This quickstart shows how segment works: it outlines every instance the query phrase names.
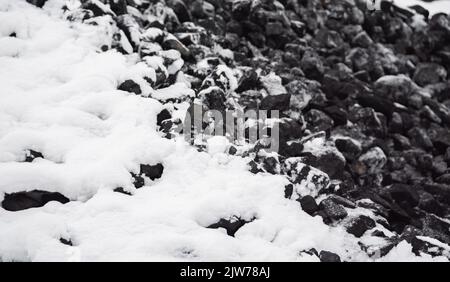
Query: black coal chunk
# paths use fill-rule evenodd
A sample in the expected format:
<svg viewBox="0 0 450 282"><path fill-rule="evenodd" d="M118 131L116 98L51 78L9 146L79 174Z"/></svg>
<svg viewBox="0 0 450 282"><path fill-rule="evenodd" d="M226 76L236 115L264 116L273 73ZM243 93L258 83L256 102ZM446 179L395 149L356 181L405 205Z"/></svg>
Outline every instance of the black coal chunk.
<svg viewBox="0 0 450 282"><path fill-rule="evenodd" d="M223 228L226 229L228 235L234 237L235 233L243 226L248 223L254 220L254 219L247 221L243 219L237 217L233 217L230 219L220 219L218 222L208 226L207 228L215 229L219 228Z"/></svg>
<svg viewBox="0 0 450 282"><path fill-rule="evenodd" d="M144 175L152 180L153 180L161 178L162 175L164 170L164 166L160 163L157 163L159 164L153 165L141 164L140 167L141 176L142 174Z"/></svg>
<svg viewBox="0 0 450 282"><path fill-rule="evenodd" d="M311 215L315 214L319 209L319 207L313 197L309 195L303 197L298 200L302 208L302 210Z"/></svg>
<svg viewBox="0 0 450 282"><path fill-rule="evenodd" d="M139 84L138 84L132 80L127 80L125 81L119 85L118 90L134 93L137 95L143 94L140 87Z"/></svg>
<svg viewBox="0 0 450 282"><path fill-rule="evenodd" d="M48 203L48 202L55 201L65 204L71 201L63 195L57 192L50 192L38 190L32 190L34 191L12 193L10 194L5 194L4 200L2 202L2 206L5 210L12 211L18 211L33 208L41 207Z"/></svg>
<svg viewBox="0 0 450 282"><path fill-rule="evenodd" d="M260 109L263 110L275 110L284 111L289 109L291 95L289 94L283 94L279 95L268 95L267 97L263 98L260 105Z"/></svg>
<svg viewBox="0 0 450 282"><path fill-rule="evenodd" d="M33 162L34 159L39 158L44 158L43 154L39 152L32 150L27 150L26 155L25 162Z"/></svg>
<svg viewBox="0 0 450 282"><path fill-rule="evenodd" d="M138 174L131 173L131 174L133 178L133 185L134 185L136 189L142 188L145 184L145 180L144 179L141 175L136 175Z"/></svg>
<svg viewBox="0 0 450 282"><path fill-rule="evenodd" d="M340 256L336 254L328 251L321 251L319 255L319 257L321 262L341 262Z"/></svg>
<svg viewBox="0 0 450 282"><path fill-rule="evenodd" d="M320 210L323 212L323 218L326 223L329 223L333 221L337 221L347 217L348 214L346 210L340 205L331 199L327 199L323 200L319 205Z"/></svg>
<svg viewBox="0 0 450 282"><path fill-rule="evenodd" d="M131 196L133 194L129 193L131 192L125 191L123 187L120 187L116 188L112 191L119 193Z"/></svg>
<svg viewBox="0 0 450 282"><path fill-rule="evenodd" d="M290 199L291 195L292 197L293 191L293 185L291 184L289 184L285 186L284 192L285 198Z"/></svg>
<svg viewBox="0 0 450 282"><path fill-rule="evenodd" d="M36 6L40 8L42 8L47 1L48 0L26 0L27 2Z"/></svg>
<svg viewBox="0 0 450 282"><path fill-rule="evenodd" d="M160 126L162 125L163 121L173 118L172 117L170 113L167 109L163 109L157 116L157 125Z"/></svg>
<svg viewBox="0 0 450 282"><path fill-rule="evenodd" d="M60 238L59 240L62 244L70 246L73 246L73 244L71 240L70 239Z"/></svg>
<svg viewBox="0 0 450 282"><path fill-rule="evenodd" d="M347 232L354 235L354 236L359 238L360 237L368 230L374 228L376 224L374 220L367 216L362 215L351 221L349 226L347 228Z"/></svg>

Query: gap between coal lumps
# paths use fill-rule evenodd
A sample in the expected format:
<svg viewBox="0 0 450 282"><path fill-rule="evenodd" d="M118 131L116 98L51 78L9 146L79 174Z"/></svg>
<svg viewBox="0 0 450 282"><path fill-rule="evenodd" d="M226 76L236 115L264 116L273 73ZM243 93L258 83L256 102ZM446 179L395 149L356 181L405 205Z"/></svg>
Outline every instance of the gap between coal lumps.
<svg viewBox="0 0 450 282"><path fill-rule="evenodd" d="M158 117L158 126L167 138L172 138L183 121L172 117L172 113L183 103L196 104L205 110L279 110L280 118L274 121L280 128L280 154L265 154L260 141L249 149L235 144L228 150L236 155L253 158L248 167L254 173L284 174L292 183L286 190L286 197L297 201L308 214L321 216L326 224L343 226L356 237L367 235L384 238L387 245L375 250L361 241L361 249L374 256L382 256L402 240L411 243L415 253L425 252L434 255L448 255L448 251L423 239L429 237L450 244L449 217L450 191L450 86L448 75L450 64L450 17L442 13L431 16L418 7L411 9L400 8L387 1L381 1L380 10L368 11L362 1L291 1L251 0L219 1L173 0L169 1L105 1L105 6L96 1L82 1L81 7L66 7L66 19L99 25L109 24L114 30L111 43L102 47L102 51L114 49L126 55L139 54L139 59L155 71L154 76L122 81L118 89L160 100L167 107ZM357 213L361 209L369 210L372 216ZM180 95L169 95L167 88L175 91ZM225 225L226 218L215 225ZM197 144L200 151L207 145Z"/></svg>

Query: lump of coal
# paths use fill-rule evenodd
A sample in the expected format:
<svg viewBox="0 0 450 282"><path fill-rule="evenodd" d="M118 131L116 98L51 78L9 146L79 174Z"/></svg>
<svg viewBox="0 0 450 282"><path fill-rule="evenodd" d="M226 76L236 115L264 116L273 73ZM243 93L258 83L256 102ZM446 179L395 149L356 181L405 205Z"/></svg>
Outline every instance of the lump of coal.
<svg viewBox="0 0 450 282"><path fill-rule="evenodd" d="M4 200L2 202L2 206L5 210L12 211L18 211L33 208L41 207L48 203L52 201L56 201L64 204L69 202L68 198L61 194L56 192L50 192L38 190L32 190L34 191L12 193L10 194L5 194Z"/></svg>
<svg viewBox="0 0 450 282"><path fill-rule="evenodd" d="M235 233L243 226L248 223L254 220L254 219L247 221L238 217L232 217L229 219L221 219L216 223L212 224L207 227L213 229L222 228L226 229L227 234L230 236L234 237Z"/></svg>

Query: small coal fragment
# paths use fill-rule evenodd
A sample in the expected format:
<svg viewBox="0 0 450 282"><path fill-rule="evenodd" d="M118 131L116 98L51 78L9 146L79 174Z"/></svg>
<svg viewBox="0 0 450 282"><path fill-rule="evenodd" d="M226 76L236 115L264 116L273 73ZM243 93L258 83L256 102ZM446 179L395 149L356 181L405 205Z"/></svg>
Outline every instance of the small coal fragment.
<svg viewBox="0 0 450 282"><path fill-rule="evenodd" d="M319 209L319 207L313 197L309 195L303 197L298 200L302 208L302 210L311 215L315 214Z"/></svg>
<svg viewBox="0 0 450 282"><path fill-rule="evenodd" d="M359 238L360 237L368 230L374 228L376 225L374 220L369 217L362 215L352 220L347 228L347 232L354 235L354 236Z"/></svg>
<svg viewBox="0 0 450 282"><path fill-rule="evenodd" d="M167 120L172 118L171 114L167 109L163 109L157 116L157 125L160 126L162 125L163 121Z"/></svg>
<svg viewBox="0 0 450 282"><path fill-rule="evenodd" d="M44 158L43 154L39 152L32 150L28 150L27 149L26 154L25 162L32 162L35 160L33 159L40 158Z"/></svg>
<svg viewBox="0 0 450 282"><path fill-rule="evenodd" d="M47 1L48 0L26 0L27 2L36 6L40 8L42 8Z"/></svg>
<svg viewBox="0 0 450 282"><path fill-rule="evenodd" d="M289 184L285 186L285 188L284 192L285 198L290 199L293 193L293 185L291 184Z"/></svg>
<svg viewBox="0 0 450 282"><path fill-rule="evenodd" d="M254 220L254 219L247 221L243 219L237 217L233 217L230 219L220 219L218 222L208 226L207 228L215 229L219 228L223 228L226 229L228 235L234 237L235 233L243 226L248 223Z"/></svg>
<svg viewBox="0 0 450 282"><path fill-rule="evenodd" d="M61 237L59 240L62 244L70 246L73 246L73 244L71 240L70 239L66 239Z"/></svg>
<svg viewBox="0 0 450 282"><path fill-rule="evenodd" d="M324 199L319 205L319 209L324 212L324 220L326 223L330 223L333 221L338 221L344 218L348 215L347 211L340 205L331 199Z"/></svg>
<svg viewBox="0 0 450 282"><path fill-rule="evenodd" d="M119 193L131 196L132 194L129 192L125 190L124 189L123 187L120 187L116 188L112 191Z"/></svg>
<svg viewBox="0 0 450 282"><path fill-rule="evenodd" d="M10 194L5 194L4 199L2 202L2 206L5 210L12 211L18 211L33 208L41 207L48 203L48 202L55 201L65 204L69 202L70 200L61 194L57 192L50 192L38 190L32 190L34 191L12 193Z"/></svg>
<svg viewBox="0 0 450 282"><path fill-rule="evenodd" d="M138 95L142 94L141 87L137 83L132 80L127 80L125 81L119 85L118 90L126 91L127 92L134 93L137 95Z"/></svg>
<svg viewBox="0 0 450 282"><path fill-rule="evenodd" d="M162 175L164 170L164 166L160 163L154 165L140 164L140 173L144 175L152 180L158 179L161 178Z"/></svg>
<svg viewBox="0 0 450 282"><path fill-rule="evenodd" d="M319 255L319 257L321 262L341 262L340 256L336 254L328 251L321 251Z"/></svg>

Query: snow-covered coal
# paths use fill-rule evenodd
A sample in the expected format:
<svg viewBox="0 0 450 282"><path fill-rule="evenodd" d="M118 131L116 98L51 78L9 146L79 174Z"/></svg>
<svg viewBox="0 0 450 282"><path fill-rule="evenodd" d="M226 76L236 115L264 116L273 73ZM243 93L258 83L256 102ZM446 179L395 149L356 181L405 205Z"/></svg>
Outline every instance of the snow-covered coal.
<svg viewBox="0 0 450 282"><path fill-rule="evenodd" d="M285 183L277 192L282 200L295 205L326 228L337 228L350 235L357 249L370 259L401 260L408 252L431 259L450 259L450 253L450 95L450 15L436 11L434 4L429 12L421 2L405 5L405 1L379 1L379 9L369 9L365 0L315 0L307 1L285 0L228 0L224 1L194 0L79 0L67 2L62 8L64 19L72 23L96 26L108 31L97 53L110 53L131 58L133 71L122 75L113 88L147 100L153 99L163 105L153 114L156 127L170 142L183 135L199 154L208 153L217 157L219 163L230 157L245 160L252 177L280 177ZM222 113L233 110L278 110L280 116L271 122L279 126L279 150L275 153L265 151L263 135L259 134L256 141L250 138L251 127L259 124L258 118L247 118L245 125L246 140L209 140L206 133L201 140L179 129L187 122L197 122L193 116L185 117L196 108L202 111L213 110ZM174 160L167 165L164 159L156 157L119 171L128 182L111 187L114 191L134 197L135 188L147 194L153 189L162 194L157 184L173 177ZM224 210L213 216L203 215L200 225L209 229L225 229L226 234L237 238L251 226L257 226L263 233L264 217L256 216L249 210L237 215ZM10 211L41 207L52 200L67 204L68 198L56 192L22 191L19 186L5 191L1 207ZM296 251L317 260L329 262L364 259L359 255L346 257L333 252L346 246L338 246L332 251L306 251L308 244L298 244L306 248ZM56 158L56 153L41 146L46 152L25 149L22 160L36 166ZM0 28L11 40L22 36L19 31ZM51 6L55 1L26 1L40 8ZM207 130L212 120L201 120L199 131ZM210 201L221 202L220 191ZM188 172L183 179L192 184L192 177ZM75 193L70 199L86 200ZM141 123L139 118L124 125ZM297 234L280 232L287 238ZM235 178L234 171L229 171L229 178ZM63 244L72 245L71 241L64 239ZM266 193L264 188L256 193Z"/></svg>

